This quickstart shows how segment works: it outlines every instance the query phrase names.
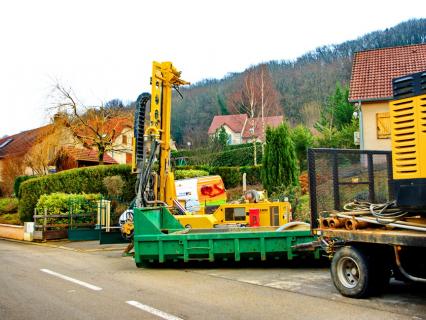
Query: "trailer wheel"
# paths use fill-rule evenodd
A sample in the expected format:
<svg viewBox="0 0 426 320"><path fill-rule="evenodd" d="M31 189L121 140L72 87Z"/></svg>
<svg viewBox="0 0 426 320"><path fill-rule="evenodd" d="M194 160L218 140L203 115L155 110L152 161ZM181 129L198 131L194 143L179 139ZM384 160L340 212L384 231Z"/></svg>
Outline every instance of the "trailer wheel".
<svg viewBox="0 0 426 320"><path fill-rule="evenodd" d="M331 265L331 276L337 290L344 296L354 298L359 298L366 297L370 292L372 281L372 272L368 257L359 249L352 246L345 246L337 251L333 258Z"/></svg>

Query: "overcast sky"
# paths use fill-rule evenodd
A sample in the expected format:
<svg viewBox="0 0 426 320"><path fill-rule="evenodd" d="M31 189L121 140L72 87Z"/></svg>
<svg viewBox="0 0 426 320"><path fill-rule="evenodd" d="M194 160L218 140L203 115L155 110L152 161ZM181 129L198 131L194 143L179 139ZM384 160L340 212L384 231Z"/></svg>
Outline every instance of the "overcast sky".
<svg viewBox="0 0 426 320"><path fill-rule="evenodd" d="M341 1L312 0L282 1L265 0L253 1L220 0L104 1L87 0L83 1L40 0L34 1L2 0L0 4L0 136L16 133L46 124L49 120L46 112L52 87L56 80L72 88L81 101L88 105L95 105L116 98L126 101L134 100L142 91L149 91L149 80L152 61L172 61L177 68L181 70L183 79L193 83L206 78L220 78L230 72L242 71L251 65L270 60L293 59L318 46L337 43L356 38L369 32L390 27L411 18L419 18L426 14L426 0L408 1L409 5L404 5L400 0L375 1L371 0Z"/></svg>

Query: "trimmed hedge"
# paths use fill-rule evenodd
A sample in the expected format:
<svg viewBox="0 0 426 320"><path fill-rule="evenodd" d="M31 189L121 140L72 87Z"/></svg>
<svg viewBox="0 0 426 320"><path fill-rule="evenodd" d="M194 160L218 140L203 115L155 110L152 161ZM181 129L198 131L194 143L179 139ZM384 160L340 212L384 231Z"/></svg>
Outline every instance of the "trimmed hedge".
<svg viewBox="0 0 426 320"><path fill-rule="evenodd" d="M20 199L20 194L19 190L20 186L23 182L28 180L31 179L39 177L35 175L25 175L23 176L19 176L15 178L14 185L13 187L15 196L19 199Z"/></svg>
<svg viewBox="0 0 426 320"><path fill-rule="evenodd" d="M49 194L45 194L40 197L36 205L37 211L41 214L45 209L48 215L54 215L65 214L69 212L71 205L73 210L73 214L80 214L84 213L89 209L94 208L90 201L101 200L101 194L68 194L60 192L56 192Z"/></svg>
<svg viewBox="0 0 426 320"><path fill-rule="evenodd" d="M204 170L196 170L190 169L188 170L176 170L174 171L174 175L176 180L181 179L185 179L199 177L205 176L209 175L209 172Z"/></svg>
<svg viewBox="0 0 426 320"><path fill-rule="evenodd" d="M253 143L246 143L248 144L232 145L226 146L223 151L213 152L212 150L206 149L184 150L172 152L172 159L183 157L185 157L188 165L192 165L207 164L216 167L231 166L250 166L254 164L253 153ZM257 148L256 152L257 158L257 163L261 163L262 157L261 144L257 142Z"/></svg>
<svg viewBox="0 0 426 320"><path fill-rule="evenodd" d="M261 182L260 178L260 174L261 166L254 166L232 167L217 167L202 165L198 166L179 166L177 171L182 170L202 170L207 172L211 175L219 175L221 176L226 188L232 188L242 184L242 174L246 173L247 184L252 185L257 184Z"/></svg>
<svg viewBox="0 0 426 320"><path fill-rule="evenodd" d="M103 166L98 166L74 169L64 171L54 174L40 177L28 180L22 183L20 187L20 192L21 198L19 204L19 213L22 221L31 221L35 207L41 195L46 194L50 194L55 192L72 193L97 193L106 194L107 191L103 183L103 179L108 176L113 176L117 175L122 177L125 184L123 190L123 201L131 201L135 195L135 182L136 176L131 173L131 167L128 165L105 165Z"/></svg>
<svg viewBox="0 0 426 320"><path fill-rule="evenodd" d="M101 194L68 194L60 192L56 193L46 194L41 196L37 202L36 207L38 214L43 214L44 211L49 215L69 214L71 208L73 214L96 213L97 206L95 201L101 199ZM47 224L64 223L68 223L68 218L50 218ZM92 220L92 217L76 217L72 220L76 223L88 222Z"/></svg>

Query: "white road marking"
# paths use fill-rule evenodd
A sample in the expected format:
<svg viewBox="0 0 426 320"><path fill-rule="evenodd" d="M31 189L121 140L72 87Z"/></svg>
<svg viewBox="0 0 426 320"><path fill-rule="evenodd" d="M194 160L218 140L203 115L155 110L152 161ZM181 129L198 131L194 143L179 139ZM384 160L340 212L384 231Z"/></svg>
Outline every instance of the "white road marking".
<svg viewBox="0 0 426 320"><path fill-rule="evenodd" d="M95 291L99 291L103 289L101 288L88 283L75 279L47 269L40 269L40 271L44 272L51 275L55 276L64 280L66 280L77 284Z"/></svg>
<svg viewBox="0 0 426 320"><path fill-rule="evenodd" d="M142 310L157 316L163 319L170 320L181 320L183 319L162 311L136 301L126 301L126 303Z"/></svg>

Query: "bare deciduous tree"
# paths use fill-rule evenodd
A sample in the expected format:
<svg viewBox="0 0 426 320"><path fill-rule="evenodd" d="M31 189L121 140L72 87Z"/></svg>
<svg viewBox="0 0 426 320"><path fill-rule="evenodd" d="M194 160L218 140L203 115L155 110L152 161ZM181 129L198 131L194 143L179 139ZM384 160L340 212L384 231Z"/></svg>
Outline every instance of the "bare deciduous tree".
<svg viewBox="0 0 426 320"><path fill-rule="evenodd" d="M99 107L85 107L76 97L72 90L66 88L60 84L56 84L55 89L55 95L57 99L52 108L55 111L57 119L56 123L69 129L77 143L88 149L94 149L97 151L99 163L103 164L105 153L111 151L125 151L120 143L116 143L116 139L121 133L123 126L131 126L133 115L127 110L121 110L118 108L107 108L102 105Z"/></svg>
<svg viewBox="0 0 426 320"><path fill-rule="evenodd" d="M266 65L261 65L260 67L252 68L246 71L243 78L242 85L228 97L228 104L230 107L232 113L244 113L248 115L249 119L249 130L254 148L254 164L257 165L256 150L256 142L259 136L256 136L256 130L257 126L261 125L261 136L264 137L266 128L265 125L265 118L271 116L282 115L282 109L279 100L279 94L274 85L270 74ZM263 152L263 144L262 146L262 154ZM260 118L260 123L258 123Z"/></svg>

